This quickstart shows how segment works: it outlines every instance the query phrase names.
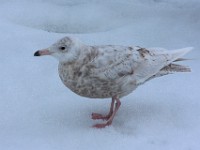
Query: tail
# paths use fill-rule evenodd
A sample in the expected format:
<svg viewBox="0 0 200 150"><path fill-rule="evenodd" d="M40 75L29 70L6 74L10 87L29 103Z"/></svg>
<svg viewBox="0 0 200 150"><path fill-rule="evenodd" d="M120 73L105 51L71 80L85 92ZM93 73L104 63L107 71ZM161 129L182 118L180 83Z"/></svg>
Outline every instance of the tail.
<svg viewBox="0 0 200 150"><path fill-rule="evenodd" d="M167 58L168 62L161 70L154 75L152 76L148 79L146 80L150 80L153 79L157 77L160 77L165 75L170 74L177 72L191 72L191 69L188 67L183 65L175 64L175 62L183 61L187 60L191 60L189 59L182 58L182 57L193 49L192 47L189 47L185 48L171 51L167 51L165 50L161 52L167 54Z"/></svg>
<svg viewBox="0 0 200 150"><path fill-rule="evenodd" d="M191 72L191 69L189 67L173 63L175 62L188 60L189 59L182 58L182 57L193 49L192 47L188 47L186 48L181 49L170 51L169 53L171 56L171 63L160 70L162 72L168 73L179 72Z"/></svg>
<svg viewBox="0 0 200 150"><path fill-rule="evenodd" d="M155 76L155 77L159 77L164 75L171 74L177 72L191 72L191 69L189 67L182 65L177 64L174 62L184 61L189 59L182 58L185 54L189 52L194 48L190 47L187 47L189 48L177 49L179 50L168 51L169 56L169 60L170 60L169 64L162 68Z"/></svg>
<svg viewBox="0 0 200 150"><path fill-rule="evenodd" d="M163 72L165 74L176 72L191 72L191 69L189 67L177 64L174 64L172 63L167 66L161 69L160 72Z"/></svg>

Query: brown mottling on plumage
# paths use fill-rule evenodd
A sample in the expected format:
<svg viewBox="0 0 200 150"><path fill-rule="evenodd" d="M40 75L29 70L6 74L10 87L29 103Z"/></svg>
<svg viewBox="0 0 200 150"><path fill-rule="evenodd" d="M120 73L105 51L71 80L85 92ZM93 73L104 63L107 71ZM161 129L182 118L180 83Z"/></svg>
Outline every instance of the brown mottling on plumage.
<svg viewBox="0 0 200 150"><path fill-rule="evenodd" d="M99 55L99 51L95 48L92 48L90 54L93 59L97 57Z"/></svg>
<svg viewBox="0 0 200 150"><path fill-rule="evenodd" d="M129 54L128 53L127 58L130 58L132 55L133 54Z"/></svg>
<svg viewBox="0 0 200 150"><path fill-rule="evenodd" d="M83 64L86 64L92 61L94 61L94 60L99 54L98 50L96 48L92 47L91 47L90 51L86 53L86 54L83 60Z"/></svg>
<svg viewBox="0 0 200 150"><path fill-rule="evenodd" d="M133 47L128 47L129 50L133 50Z"/></svg>
<svg viewBox="0 0 200 150"><path fill-rule="evenodd" d="M109 63L110 66L113 62L113 60L110 60Z"/></svg>
<svg viewBox="0 0 200 150"><path fill-rule="evenodd" d="M118 74L119 77L122 77L126 75L126 73L120 72Z"/></svg>
<svg viewBox="0 0 200 150"><path fill-rule="evenodd" d="M132 69L130 73L129 74L129 75L133 75L134 74L134 70Z"/></svg>
<svg viewBox="0 0 200 150"><path fill-rule="evenodd" d="M148 54L150 53L149 50L148 50L144 48L141 48L137 50L139 53L143 58Z"/></svg>
<svg viewBox="0 0 200 150"><path fill-rule="evenodd" d="M128 76L129 75L133 75L134 74L134 70L132 68L131 72L119 72L118 75L120 77Z"/></svg>
<svg viewBox="0 0 200 150"><path fill-rule="evenodd" d="M78 73L78 77L79 77L83 74L82 73L80 70Z"/></svg>

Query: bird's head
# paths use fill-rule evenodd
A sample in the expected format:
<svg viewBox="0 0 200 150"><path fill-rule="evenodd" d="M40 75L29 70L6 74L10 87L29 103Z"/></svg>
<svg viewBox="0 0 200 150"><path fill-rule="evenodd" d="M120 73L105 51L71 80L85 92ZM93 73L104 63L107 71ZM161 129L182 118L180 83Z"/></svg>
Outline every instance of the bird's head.
<svg viewBox="0 0 200 150"><path fill-rule="evenodd" d="M80 52L80 48L84 46L79 40L71 37L64 37L49 47L48 48L39 50L34 53L34 56L37 56L50 55L54 57L60 61L61 62L71 62L77 59L78 56Z"/></svg>

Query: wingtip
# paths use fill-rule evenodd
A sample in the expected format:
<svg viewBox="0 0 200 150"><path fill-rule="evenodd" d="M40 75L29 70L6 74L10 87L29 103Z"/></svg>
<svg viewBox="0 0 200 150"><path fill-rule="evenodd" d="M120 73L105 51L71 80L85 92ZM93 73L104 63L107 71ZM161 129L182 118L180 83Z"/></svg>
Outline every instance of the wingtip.
<svg viewBox="0 0 200 150"><path fill-rule="evenodd" d="M185 54L191 51L192 49L193 51L193 47L187 47L180 49L181 52L181 50L185 52Z"/></svg>
<svg viewBox="0 0 200 150"><path fill-rule="evenodd" d="M185 53L189 52L195 48L193 47L185 47L187 48L182 48L187 52Z"/></svg>
<svg viewBox="0 0 200 150"><path fill-rule="evenodd" d="M172 51L172 54L176 57L178 57L176 59L183 57L184 55L190 52L193 48L194 47L185 47L187 48L177 49Z"/></svg>

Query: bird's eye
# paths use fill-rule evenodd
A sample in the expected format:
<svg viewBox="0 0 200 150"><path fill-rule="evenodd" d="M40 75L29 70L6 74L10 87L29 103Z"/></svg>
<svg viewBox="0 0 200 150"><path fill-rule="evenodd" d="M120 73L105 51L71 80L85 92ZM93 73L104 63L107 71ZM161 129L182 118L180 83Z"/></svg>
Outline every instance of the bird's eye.
<svg viewBox="0 0 200 150"><path fill-rule="evenodd" d="M65 50L65 47L63 45L61 48L60 46L60 50Z"/></svg>

